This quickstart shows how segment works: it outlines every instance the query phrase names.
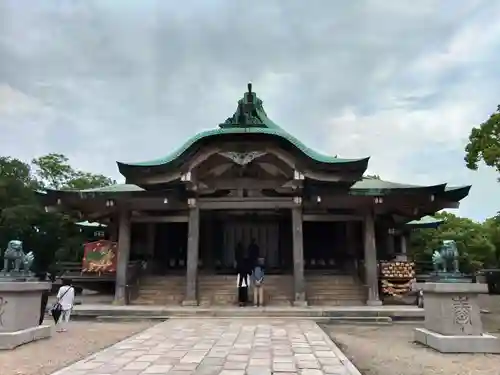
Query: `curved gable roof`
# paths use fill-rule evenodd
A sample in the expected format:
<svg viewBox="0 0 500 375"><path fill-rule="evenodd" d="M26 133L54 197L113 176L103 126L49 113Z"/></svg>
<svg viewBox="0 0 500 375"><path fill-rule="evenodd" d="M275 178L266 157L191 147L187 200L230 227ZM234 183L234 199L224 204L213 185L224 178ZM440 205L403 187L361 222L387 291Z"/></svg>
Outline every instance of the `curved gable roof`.
<svg viewBox="0 0 500 375"><path fill-rule="evenodd" d="M211 141L213 139L231 135L244 137L245 135L254 134L272 137L287 142L308 158L318 163L331 164L346 164L355 166L359 169L364 171L367 167L369 158L353 159L344 159L322 154L308 147L301 141L284 130L272 121L267 115L263 107L263 103L252 90L251 84L248 84L248 91L238 102L238 106L236 112L223 123L219 124L219 128L201 132L190 138L180 147L175 151L163 157L156 159L142 162L130 163L118 162L119 169L122 173L131 168L138 167L155 167L167 165L177 160L190 151L192 147L202 142Z"/></svg>

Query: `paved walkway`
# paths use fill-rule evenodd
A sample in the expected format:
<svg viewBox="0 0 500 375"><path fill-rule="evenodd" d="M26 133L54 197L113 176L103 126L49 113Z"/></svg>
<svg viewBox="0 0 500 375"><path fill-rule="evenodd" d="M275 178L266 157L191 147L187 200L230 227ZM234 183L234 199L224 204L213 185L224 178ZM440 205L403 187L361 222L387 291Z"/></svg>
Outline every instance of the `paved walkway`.
<svg viewBox="0 0 500 375"><path fill-rule="evenodd" d="M53 374L54 375L137 375L141 374L196 375L268 375L272 374L331 375L361 375L317 324L311 321L270 319L174 319L159 324L135 336L118 343L113 346Z"/></svg>

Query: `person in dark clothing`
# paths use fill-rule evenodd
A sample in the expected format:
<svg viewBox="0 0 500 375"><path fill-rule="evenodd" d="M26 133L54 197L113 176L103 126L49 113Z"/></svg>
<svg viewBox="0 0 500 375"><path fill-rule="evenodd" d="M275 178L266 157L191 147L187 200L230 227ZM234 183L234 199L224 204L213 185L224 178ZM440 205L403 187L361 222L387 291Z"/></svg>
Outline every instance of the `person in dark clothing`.
<svg viewBox="0 0 500 375"><path fill-rule="evenodd" d="M42 325L44 320L46 309L47 306L50 293L50 289L43 291L41 297L40 315L39 320L39 325ZM43 274L39 276L39 281L48 281L50 280L50 276L46 273Z"/></svg>
<svg viewBox="0 0 500 375"><path fill-rule="evenodd" d="M238 270L238 267L240 267L244 258L244 246L241 241L237 243L235 249L235 258L234 258L237 270Z"/></svg>
<svg viewBox="0 0 500 375"><path fill-rule="evenodd" d="M246 258L241 261L237 263L237 278L238 300L239 306L245 306L248 302L248 290L250 279L251 269L249 266L249 262Z"/></svg>
<svg viewBox="0 0 500 375"><path fill-rule="evenodd" d="M255 238L252 238L250 244L248 248L248 254L250 263L250 267L253 269L257 264L257 260L259 259L260 255L260 249L256 242Z"/></svg>

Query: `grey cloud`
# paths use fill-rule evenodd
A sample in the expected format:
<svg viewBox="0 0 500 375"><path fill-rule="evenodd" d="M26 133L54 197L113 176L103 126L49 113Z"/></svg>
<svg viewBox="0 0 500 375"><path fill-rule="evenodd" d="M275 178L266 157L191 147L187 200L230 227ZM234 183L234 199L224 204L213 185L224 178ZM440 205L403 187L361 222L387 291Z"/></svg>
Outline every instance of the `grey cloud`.
<svg viewBox="0 0 500 375"><path fill-rule="evenodd" d="M114 160L132 160L161 156L200 129L215 126L231 114L248 80L253 80L255 89L263 100L269 115L288 130L315 148L331 151L331 128L327 121L350 106L362 113L376 112L382 104L379 97L387 92L401 94L419 85L422 78L408 74L408 66L421 56L441 50L471 16L490 11L496 6L489 1L428 0L389 2L385 0L341 1L262 0L249 2L224 0L207 1L121 0L39 1L0 0L0 59L0 82L34 98L50 110L50 116L43 111L28 119L24 116L8 117L0 115L0 129L9 121L17 121L22 134L34 122L44 131L38 139L26 139L26 148L17 152L31 157L30 150L60 151L68 154L80 167L116 175ZM435 86L420 97L406 96L405 106L430 106L440 95Z"/></svg>

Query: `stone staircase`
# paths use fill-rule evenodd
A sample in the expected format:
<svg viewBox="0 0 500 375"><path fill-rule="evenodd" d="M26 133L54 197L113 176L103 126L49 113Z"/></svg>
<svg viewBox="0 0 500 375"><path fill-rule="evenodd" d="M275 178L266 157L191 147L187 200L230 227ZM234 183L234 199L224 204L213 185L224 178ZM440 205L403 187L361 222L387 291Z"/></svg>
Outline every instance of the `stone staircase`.
<svg viewBox="0 0 500 375"><path fill-rule="evenodd" d="M185 293L185 276L170 275L168 276L147 276L142 278L140 285L138 296L132 303L136 305L177 305L181 304ZM199 305L204 307L213 306L232 306L237 304L236 275L205 275L201 274L198 278L198 295ZM290 306L293 296L293 277L290 275L267 275L265 281L265 304L275 306ZM251 303L253 297L251 288L249 291L249 298Z"/></svg>
<svg viewBox="0 0 500 375"><path fill-rule="evenodd" d="M136 305L179 305L181 304L185 294L185 276L177 275L170 275L168 276L146 276L141 279L138 296L132 303Z"/></svg>
<svg viewBox="0 0 500 375"><path fill-rule="evenodd" d="M224 306L236 304L237 300L236 277L232 275L199 275L198 280L198 300L200 306Z"/></svg>
<svg viewBox="0 0 500 375"><path fill-rule="evenodd" d="M200 275L198 286L199 306L229 306L237 304L237 299L236 276L232 275ZM292 276L284 275L268 275L265 279L265 304L273 306L290 306L293 293L293 281ZM253 298L252 289L249 289L249 298L251 302Z"/></svg>
<svg viewBox="0 0 500 375"><path fill-rule="evenodd" d="M361 306L365 304L366 295L365 288L355 276L349 275L306 275L306 294L309 305L314 306Z"/></svg>
<svg viewBox="0 0 500 375"><path fill-rule="evenodd" d="M291 306L294 296L294 290L293 275L266 275L265 278L265 295L264 297L266 305L275 306Z"/></svg>
<svg viewBox="0 0 500 375"><path fill-rule="evenodd" d="M365 289L355 276L345 275L315 275L306 275L306 294L309 305L314 306L361 306L365 304ZM131 302L136 305L160 305L169 306L181 304L185 294L185 275L170 275L168 276L147 276L141 279L138 298ZM233 306L237 304L236 275L206 275L200 274L198 280L198 295L199 305L203 307L216 306ZM266 275L265 282L265 305L270 306L291 306L294 294L293 275ZM253 297L251 288L248 293L251 302Z"/></svg>

